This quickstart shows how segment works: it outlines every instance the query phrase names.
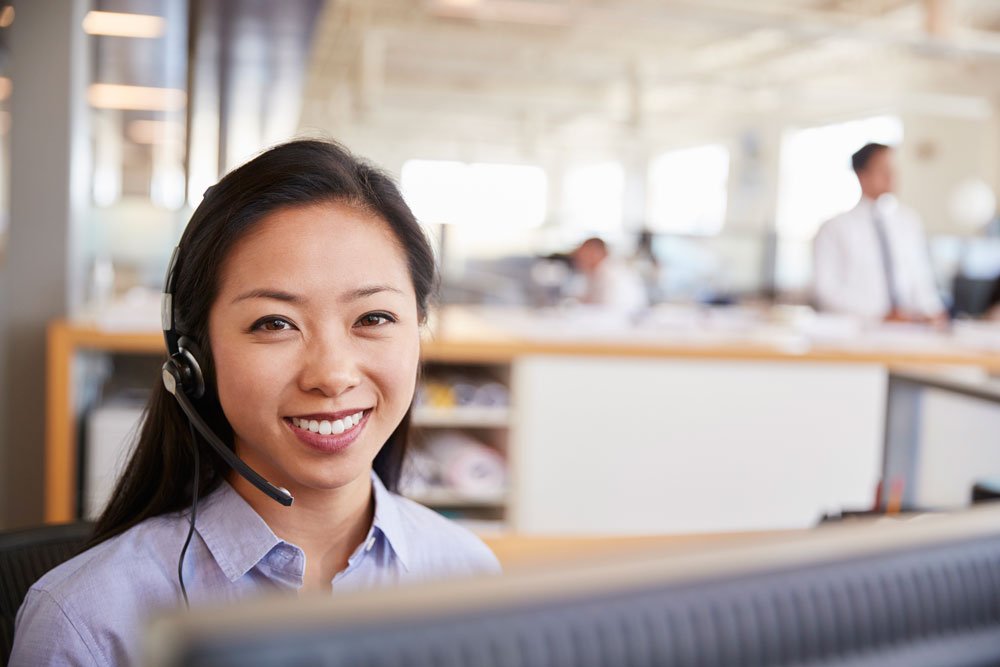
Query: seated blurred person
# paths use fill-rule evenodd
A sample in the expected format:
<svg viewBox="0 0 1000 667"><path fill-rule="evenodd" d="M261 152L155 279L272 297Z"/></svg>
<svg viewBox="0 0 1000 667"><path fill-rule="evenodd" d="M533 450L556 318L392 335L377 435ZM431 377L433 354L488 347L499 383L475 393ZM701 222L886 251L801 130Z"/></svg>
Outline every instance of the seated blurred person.
<svg viewBox="0 0 1000 667"><path fill-rule="evenodd" d="M819 231L814 242L815 298L820 310L854 315L868 319L899 322L944 323L947 317L935 283L921 222L915 212L898 204L889 195L895 188L894 150L887 146L870 142L852 156L852 166L861 186L862 198L854 208L826 222Z"/></svg>
<svg viewBox="0 0 1000 667"><path fill-rule="evenodd" d="M601 238L593 237L585 241L570 254L573 267L583 279L578 296L582 303L604 306L630 312L634 312L648 307L649 301L643 282L639 275L627 265L610 256L606 243Z"/></svg>

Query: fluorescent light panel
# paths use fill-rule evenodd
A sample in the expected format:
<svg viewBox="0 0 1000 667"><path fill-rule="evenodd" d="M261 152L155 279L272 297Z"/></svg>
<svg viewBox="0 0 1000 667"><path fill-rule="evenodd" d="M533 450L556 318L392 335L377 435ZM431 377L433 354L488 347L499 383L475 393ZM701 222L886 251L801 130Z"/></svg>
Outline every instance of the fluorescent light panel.
<svg viewBox="0 0 1000 667"><path fill-rule="evenodd" d="M164 33L165 22L162 17L150 15L99 11L89 11L85 17L82 25L85 32L92 35L115 36L141 38L155 38L160 36Z"/></svg>
<svg viewBox="0 0 1000 667"><path fill-rule="evenodd" d="M150 120L136 120L129 123L126 128L126 134L131 141L138 144L161 144L170 141L179 141L182 137L182 128L180 124L174 121Z"/></svg>
<svg viewBox="0 0 1000 667"><path fill-rule="evenodd" d="M90 85L88 92L88 101L94 108L130 110L167 111L177 111L183 109L186 104L186 95L185 91L178 89L147 87L112 84L95 83Z"/></svg>

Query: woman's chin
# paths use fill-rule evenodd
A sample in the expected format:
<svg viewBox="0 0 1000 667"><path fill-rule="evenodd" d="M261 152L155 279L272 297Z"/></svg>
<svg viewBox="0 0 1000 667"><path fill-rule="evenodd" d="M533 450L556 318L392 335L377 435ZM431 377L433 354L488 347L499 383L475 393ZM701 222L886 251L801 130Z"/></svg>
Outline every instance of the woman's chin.
<svg viewBox="0 0 1000 667"><path fill-rule="evenodd" d="M371 466L352 466L346 469L342 464L331 470L324 470L325 465L313 466L307 469L291 472L285 478L291 480L289 490L294 494L293 486L304 492L315 491L335 491L349 486L353 483L357 483L360 478L367 480L370 476Z"/></svg>

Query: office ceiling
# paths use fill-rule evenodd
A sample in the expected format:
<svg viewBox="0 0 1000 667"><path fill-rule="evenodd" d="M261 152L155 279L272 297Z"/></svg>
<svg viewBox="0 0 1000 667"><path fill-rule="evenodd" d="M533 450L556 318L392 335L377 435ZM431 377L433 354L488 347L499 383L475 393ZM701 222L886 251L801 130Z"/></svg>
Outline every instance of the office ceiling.
<svg viewBox="0 0 1000 667"><path fill-rule="evenodd" d="M989 114L1000 98L1000 2L985 0L428 0L329 0L318 17L306 79L301 128L321 128L332 133L388 137L418 134L429 139L492 136L500 143L512 136L529 144L542 138L608 135L645 137L695 121L710 122L783 114L851 113L861 110L896 109L955 115Z"/></svg>

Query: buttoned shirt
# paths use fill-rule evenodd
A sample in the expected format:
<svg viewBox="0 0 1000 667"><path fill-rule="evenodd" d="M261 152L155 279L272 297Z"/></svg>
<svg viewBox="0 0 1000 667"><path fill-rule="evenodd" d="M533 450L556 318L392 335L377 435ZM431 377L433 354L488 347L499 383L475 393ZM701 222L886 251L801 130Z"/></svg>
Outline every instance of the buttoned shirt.
<svg viewBox="0 0 1000 667"><path fill-rule="evenodd" d="M177 561L190 524L185 512L151 518L57 566L31 587L17 615L11 665L128 665L137 663L145 623L154 614L182 606L177 575ZM184 579L191 605L231 601L269 591L297 592L302 587L306 556L300 548L276 537L266 523L229 484L225 482L199 503L195 533L184 560ZM449 577L499 573L499 562L481 540L459 525L418 504L388 491L373 472L374 519L365 539L350 556L347 567L331 580L331 593Z"/></svg>

